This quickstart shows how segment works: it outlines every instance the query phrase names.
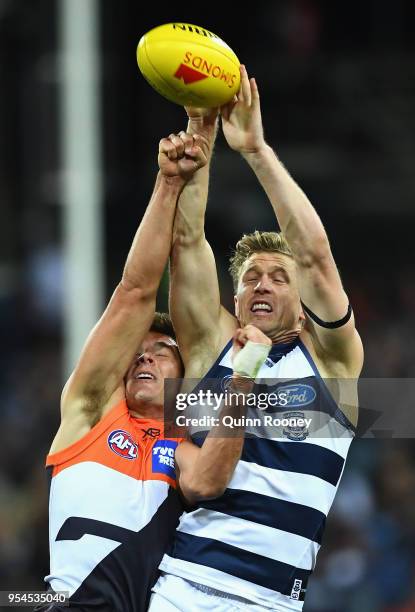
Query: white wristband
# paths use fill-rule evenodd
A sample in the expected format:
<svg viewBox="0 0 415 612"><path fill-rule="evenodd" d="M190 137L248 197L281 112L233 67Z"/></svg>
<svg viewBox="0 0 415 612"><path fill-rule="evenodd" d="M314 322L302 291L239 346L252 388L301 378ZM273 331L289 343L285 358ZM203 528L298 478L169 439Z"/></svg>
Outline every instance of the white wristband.
<svg viewBox="0 0 415 612"><path fill-rule="evenodd" d="M233 372L241 376L246 376L255 379L260 369L268 355L271 349L272 345L257 343L248 340L245 345L236 355L233 359Z"/></svg>

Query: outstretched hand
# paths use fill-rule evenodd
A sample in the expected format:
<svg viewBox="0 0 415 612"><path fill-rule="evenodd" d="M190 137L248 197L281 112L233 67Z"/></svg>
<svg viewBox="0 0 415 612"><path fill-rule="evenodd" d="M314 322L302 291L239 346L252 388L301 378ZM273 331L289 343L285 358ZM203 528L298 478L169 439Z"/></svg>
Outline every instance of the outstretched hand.
<svg viewBox="0 0 415 612"><path fill-rule="evenodd" d="M258 88L254 78L249 79L245 66L241 64L240 68L241 76L241 85L238 93L231 102L221 107L222 126L224 135L230 147L236 151L243 153L254 153L260 150L265 144L263 131Z"/></svg>
<svg viewBox="0 0 415 612"><path fill-rule="evenodd" d="M170 178L180 178L187 182L193 175L196 171L207 164L208 144L204 138L197 134L191 135L182 131L178 134L170 134L168 138L163 138L159 144L159 150L158 161L160 170L163 175Z"/></svg>
<svg viewBox="0 0 415 612"><path fill-rule="evenodd" d="M207 108L191 107L189 106L185 108L189 121L189 129L191 133L197 132L196 133L206 138L211 139L215 137L217 132L218 124L219 108Z"/></svg>

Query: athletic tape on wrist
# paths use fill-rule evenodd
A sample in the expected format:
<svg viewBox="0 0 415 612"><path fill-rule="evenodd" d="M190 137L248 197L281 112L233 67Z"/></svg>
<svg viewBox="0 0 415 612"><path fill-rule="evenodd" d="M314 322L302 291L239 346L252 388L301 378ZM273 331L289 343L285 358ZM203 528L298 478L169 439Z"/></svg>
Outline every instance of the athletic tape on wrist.
<svg viewBox="0 0 415 612"><path fill-rule="evenodd" d="M255 379L260 369L268 355L271 349L271 345L248 341L245 345L236 355L233 360L233 370L236 374L249 377Z"/></svg>

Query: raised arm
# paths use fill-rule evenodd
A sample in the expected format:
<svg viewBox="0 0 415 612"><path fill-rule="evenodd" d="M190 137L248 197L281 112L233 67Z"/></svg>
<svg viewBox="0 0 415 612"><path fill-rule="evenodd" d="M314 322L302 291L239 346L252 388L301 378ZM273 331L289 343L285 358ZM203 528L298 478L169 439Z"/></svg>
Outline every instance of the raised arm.
<svg viewBox="0 0 415 612"><path fill-rule="evenodd" d="M186 376L197 377L204 372L220 351L223 345L232 335L236 327L235 319L221 307L216 265L212 250L205 237L204 226L208 191L210 162L217 129L217 110L187 108L189 118L188 133L180 132L182 146L186 148L190 135L196 133L201 137L208 153L208 164L193 175L183 190L179 199L175 221L171 265L170 311L175 328L181 353L186 369ZM181 146L178 141L173 140L177 146Z"/></svg>
<svg viewBox="0 0 415 612"><path fill-rule="evenodd" d="M241 66L241 89L237 100L222 108L222 124L225 137L231 148L240 152L255 173L274 209L278 223L289 245L296 263L300 295L307 318L307 327L310 331L313 343L317 353L323 357L327 356L340 362L345 366L349 375L354 376L360 372L362 361L362 348L360 339L355 329L353 314L343 325L326 327L316 322L316 318L322 322L335 323L347 318L349 303L336 266L325 229L316 211L304 193L292 178L264 138L262 124L259 95L255 79L249 79L245 67ZM310 316L306 309L314 313L315 319Z"/></svg>
<svg viewBox="0 0 415 612"><path fill-rule="evenodd" d="M138 346L149 328L154 315L156 296L160 280L168 259L172 241L172 230L177 200L184 185L194 172L207 161L201 149L193 143L186 156L178 152L170 140L160 140L158 160L160 169L151 199L131 246L120 283L116 288L104 313L90 334L74 371L65 387L62 398L62 420L78 417L97 419L96 411L103 407L122 384L124 374Z"/></svg>
<svg viewBox="0 0 415 612"><path fill-rule="evenodd" d="M201 447L187 441L179 445L176 450L176 467L180 490L190 505L202 499L214 498L223 494L226 489L241 455L244 439L245 428L243 418L249 405L247 395L252 392L255 379L271 348L271 340L253 325L248 325L241 329L237 329L233 338L233 374L230 391L233 399L229 404L223 405L217 414L217 423L211 429ZM225 416L234 423L234 428L230 429L223 422Z"/></svg>

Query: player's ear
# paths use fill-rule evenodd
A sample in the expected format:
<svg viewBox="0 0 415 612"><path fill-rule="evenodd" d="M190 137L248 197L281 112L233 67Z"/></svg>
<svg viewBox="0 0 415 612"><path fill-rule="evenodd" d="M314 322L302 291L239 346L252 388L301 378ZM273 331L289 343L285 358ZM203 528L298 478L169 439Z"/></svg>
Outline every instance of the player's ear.
<svg viewBox="0 0 415 612"><path fill-rule="evenodd" d="M303 309L301 308L299 316L299 323L302 331L303 328L304 329L306 321L306 318Z"/></svg>
<svg viewBox="0 0 415 612"><path fill-rule="evenodd" d="M234 295L235 314L236 318L239 318L239 304L237 295Z"/></svg>

